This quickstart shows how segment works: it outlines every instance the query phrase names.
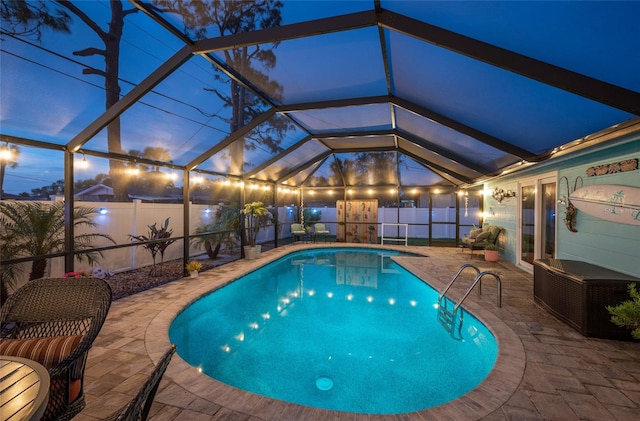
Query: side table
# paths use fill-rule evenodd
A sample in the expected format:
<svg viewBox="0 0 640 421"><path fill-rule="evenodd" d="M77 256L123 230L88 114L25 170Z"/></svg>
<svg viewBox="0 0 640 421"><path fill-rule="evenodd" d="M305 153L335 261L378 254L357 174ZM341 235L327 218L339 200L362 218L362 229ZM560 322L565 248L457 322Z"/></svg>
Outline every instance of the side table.
<svg viewBox="0 0 640 421"><path fill-rule="evenodd" d="M49 395L50 378L47 370L37 362L24 358L1 355L0 360L0 419L5 420L9 419L18 421L23 420L36 421L40 419L45 410L48 403Z"/></svg>

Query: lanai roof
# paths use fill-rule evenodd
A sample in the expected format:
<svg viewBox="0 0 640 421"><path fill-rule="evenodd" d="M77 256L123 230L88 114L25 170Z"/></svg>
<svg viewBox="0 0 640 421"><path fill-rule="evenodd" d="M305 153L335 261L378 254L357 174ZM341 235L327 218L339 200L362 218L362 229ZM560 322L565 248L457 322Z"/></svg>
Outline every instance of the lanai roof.
<svg viewBox="0 0 640 421"><path fill-rule="evenodd" d="M169 152L153 159L181 169L296 186L416 185L464 186L591 145L619 142L640 129L640 2L347 1L282 1L280 24L222 35L215 21L205 21L194 7L208 3L134 0L122 6L137 12L126 15L119 55L120 100L105 111L104 57L86 53L104 44L83 20L74 17L70 33L43 32L41 38L2 35L2 131L3 139L57 145L72 151L126 158L127 151L160 148ZM73 2L75 8L106 30L112 7L107 1ZM109 150L106 126L115 121L120 123L121 151ZM239 118L225 100L241 94L248 110Z"/></svg>

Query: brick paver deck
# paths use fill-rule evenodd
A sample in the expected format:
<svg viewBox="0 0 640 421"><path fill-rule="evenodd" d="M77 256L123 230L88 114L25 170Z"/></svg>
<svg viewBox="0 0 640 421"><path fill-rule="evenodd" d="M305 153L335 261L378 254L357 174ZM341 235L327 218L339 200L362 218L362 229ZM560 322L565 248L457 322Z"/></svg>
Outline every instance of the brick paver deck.
<svg viewBox="0 0 640 421"><path fill-rule="evenodd" d="M586 338L556 319L534 303L532 275L507 262L485 263L477 252L471 261L469 254L453 248L397 247L423 254L429 257L398 257L396 261L441 291L462 264L472 262L482 270L492 270L502 279L502 307L497 307L496 284L489 276L483 283L481 297L473 292L465 302L465 307L489 326L499 340L500 352L494 371L478 388L453 402L423 411L389 416L353 414L316 409L279 401L238 390L209 378L187 364L176 354L164 377L151 412L152 420L376 420L599 420L640 420L640 343ZM239 260L203 273L196 279L185 278L114 302L107 320L90 353L85 377L86 409L74 419L80 421L94 420L106 416L130 400L169 344L167 329L173 318L185 305L207 292L293 250L327 245L296 244L265 252L258 261ZM467 285L460 285L450 293L455 298Z"/></svg>

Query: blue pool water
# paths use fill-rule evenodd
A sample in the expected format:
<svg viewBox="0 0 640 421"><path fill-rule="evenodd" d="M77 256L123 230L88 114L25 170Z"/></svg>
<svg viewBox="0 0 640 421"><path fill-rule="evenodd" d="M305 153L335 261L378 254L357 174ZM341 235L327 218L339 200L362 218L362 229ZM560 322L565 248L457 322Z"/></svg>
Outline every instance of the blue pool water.
<svg viewBox="0 0 640 421"><path fill-rule="evenodd" d="M453 400L476 387L491 371L497 356L497 343L489 330L471 314L464 312L464 321L450 332L438 321L437 292L391 260L389 256L400 253L375 249L333 248L294 252L196 301L177 316L170 328L170 339L183 359L209 376L227 384L258 394L294 403L326 409L373 414L403 413L425 409Z"/></svg>

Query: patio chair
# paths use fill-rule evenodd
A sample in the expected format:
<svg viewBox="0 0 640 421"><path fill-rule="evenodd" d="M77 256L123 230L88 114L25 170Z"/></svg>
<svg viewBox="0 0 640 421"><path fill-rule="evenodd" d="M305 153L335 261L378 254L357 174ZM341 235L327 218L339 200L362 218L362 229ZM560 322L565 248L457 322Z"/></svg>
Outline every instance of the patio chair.
<svg viewBox="0 0 640 421"><path fill-rule="evenodd" d="M304 239L306 236L306 231L302 225L302 224L297 223L293 223L292 225L291 223L291 234L295 241L296 237Z"/></svg>
<svg viewBox="0 0 640 421"><path fill-rule="evenodd" d="M0 341L0 354L22 357L37 361L48 370L50 377L49 401L41 420L69 420L80 412L85 407L85 398L83 388L85 365L88 353L105 320L111 304L112 292L108 283L98 278L42 278L30 281L8 297L0 312L0 326L2 330L2 337Z"/></svg>
<svg viewBox="0 0 640 421"><path fill-rule="evenodd" d="M128 403L105 420L106 421L143 421L147 420L150 409L162 378L176 350L176 346L172 345L164 354L135 397Z"/></svg>
<svg viewBox="0 0 640 421"><path fill-rule="evenodd" d="M324 223L316 223L314 226L314 236L317 240L318 235L322 235L324 240L326 241L326 236L331 233L330 232L326 227Z"/></svg>
<svg viewBox="0 0 640 421"><path fill-rule="evenodd" d="M485 247L490 244L494 245L498 245L500 235L504 232L504 228L496 225L487 225L480 229L471 230L470 235L461 239L461 247L470 249L470 257L473 257L473 250L484 250Z"/></svg>

